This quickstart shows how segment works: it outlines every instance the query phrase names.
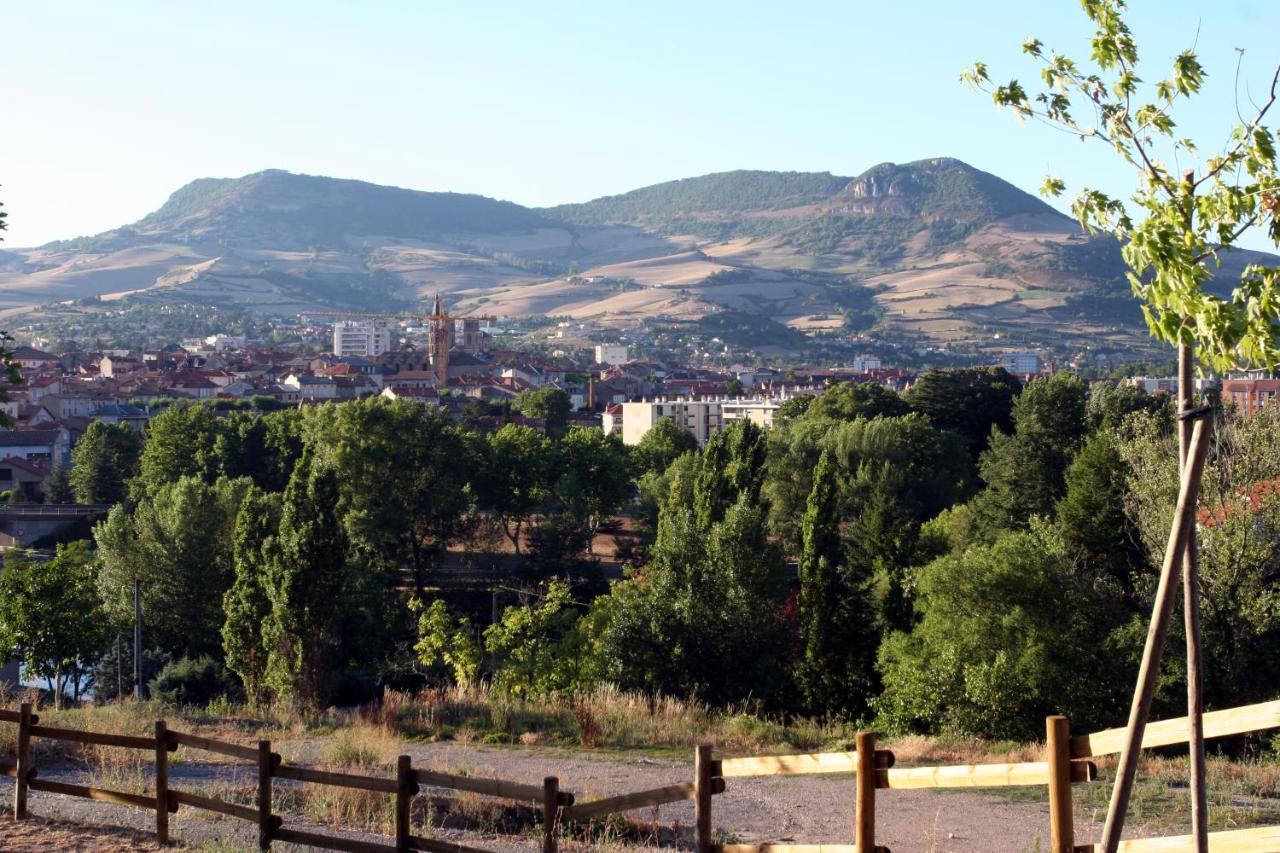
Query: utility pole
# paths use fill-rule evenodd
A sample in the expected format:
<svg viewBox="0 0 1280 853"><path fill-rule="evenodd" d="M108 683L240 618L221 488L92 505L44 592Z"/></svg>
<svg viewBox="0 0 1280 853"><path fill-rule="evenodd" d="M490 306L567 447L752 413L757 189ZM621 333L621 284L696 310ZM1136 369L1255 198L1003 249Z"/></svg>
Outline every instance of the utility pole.
<svg viewBox="0 0 1280 853"><path fill-rule="evenodd" d="M134 695L135 701L142 701L143 695L141 654L142 642L141 593L140 581L135 579L134 584L134 641L133 646L134 668Z"/></svg>

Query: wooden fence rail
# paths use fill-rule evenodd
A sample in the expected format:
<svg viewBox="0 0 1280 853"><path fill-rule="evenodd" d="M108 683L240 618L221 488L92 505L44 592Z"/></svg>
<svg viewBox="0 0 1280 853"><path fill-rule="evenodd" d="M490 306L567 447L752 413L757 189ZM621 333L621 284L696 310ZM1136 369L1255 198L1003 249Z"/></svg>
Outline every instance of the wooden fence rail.
<svg viewBox="0 0 1280 853"><path fill-rule="evenodd" d="M409 755L399 756L394 779L323 770L285 763L265 739L252 747L170 730L164 721L156 722L154 738L42 726L30 703L16 710L0 709L0 723L18 724L16 756L0 758L0 775L15 778L14 815L25 818L28 790L72 796L155 811L157 840L168 842L168 815L186 807L217 813L258 825L259 848L269 850L272 840L360 853L419 850L441 853L487 853L479 848L412 835L411 802L427 786L529 803L542 813L544 853L555 853L564 822L585 823L609 814L689 800L694 804L694 848L701 853L891 853L875 840L877 791L928 788L985 788L1007 786L1047 786L1050 810L1050 853L1096 853L1095 846L1074 844L1072 784L1094 781L1098 769L1088 758L1120 752L1125 729L1112 729L1072 738L1066 717L1046 719L1046 761L897 768L892 751L876 748L873 734L859 733L855 751L785 755L715 757L710 745L695 748L693 780L579 803L550 776L539 786L498 779L478 778L413 767ZM852 774L856 824L853 843L713 844L712 799L726 791L726 779L803 774ZM392 796L395 801L395 838L372 842L286 827L282 815L272 813L274 779L347 788ZM32 737L111 747L154 751L156 792L148 796L40 779L31 757ZM257 765L256 808L170 788L167 755L181 747L210 752ZM1216 738L1280 728L1280 700L1204 714L1205 737ZM1211 850L1227 853L1274 853L1280 849L1280 826L1210 833ZM1186 718L1149 723L1142 742L1144 748L1187 743ZM1192 849L1190 835L1125 841L1118 848L1125 853L1162 853Z"/></svg>

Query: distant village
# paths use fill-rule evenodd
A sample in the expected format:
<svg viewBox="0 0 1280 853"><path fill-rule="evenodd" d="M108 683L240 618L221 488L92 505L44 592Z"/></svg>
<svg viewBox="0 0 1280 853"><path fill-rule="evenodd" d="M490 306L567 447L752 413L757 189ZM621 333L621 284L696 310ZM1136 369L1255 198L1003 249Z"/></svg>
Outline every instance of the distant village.
<svg viewBox="0 0 1280 853"><path fill-rule="evenodd" d="M781 405L797 395L815 395L841 382L873 382L901 392L912 385L916 371L886 364L878 354L859 355L842 367L705 366L634 358L627 343L599 343L568 356L498 348L491 333L496 317L450 317L437 298L430 315L417 324L392 316L317 312L301 320L328 333L329 351L307 353L223 333L168 343L154 349L53 352L22 344L13 353L22 381L5 389L8 398L0 407L12 423L0 432L0 489L12 492L11 502L41 503L55 467L70 465L71 449L92 421L125 425L142 432L151 417L174 403L201 402L216 409L261 411L378 396L440 406L458 417L477 402L499 404L540 388L562 389L570 401L569 424L598 427L633 446L664 417L691 432L701 445L732 420L749 419L768 428ZM1259 374L1198 382L1220 388L1224 400L1248 415L1280 395L1280 379ZM1054 365L1035 352L1003 353L995 364L1024 380L1053 373ZM1134 377L1126 380L1151 392L1177 393L1177 377ZM536 419L516 417L537 428Z"/></svg>

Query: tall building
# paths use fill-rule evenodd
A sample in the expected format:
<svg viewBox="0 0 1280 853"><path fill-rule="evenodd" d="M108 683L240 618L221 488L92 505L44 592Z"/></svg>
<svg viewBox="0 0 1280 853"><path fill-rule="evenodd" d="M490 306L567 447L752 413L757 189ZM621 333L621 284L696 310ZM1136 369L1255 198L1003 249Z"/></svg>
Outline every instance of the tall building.
<svg viewBox="0 0 1280 853"><path fill-rule="evenodd" d="M597 344L594 349L594 359L597 364L614 365L619 365L627 363L629 359L628 347L620 344Z"/></svg>
<svg viewBox="0 0 1280 853"><path fill-rule="evenodd" d="M390 350L390 332L386 323L381 321L364 321L342 320L334 323L333 340L333 353L338 356L376 358Z"/></svg>

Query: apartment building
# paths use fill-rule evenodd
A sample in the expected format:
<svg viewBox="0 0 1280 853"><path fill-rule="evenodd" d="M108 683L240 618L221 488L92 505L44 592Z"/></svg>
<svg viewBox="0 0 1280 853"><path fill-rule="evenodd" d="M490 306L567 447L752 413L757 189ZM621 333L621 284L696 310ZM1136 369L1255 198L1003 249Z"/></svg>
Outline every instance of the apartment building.
<svg viewBox="0 0 1280 853"><path fill-rule="evenodd" d="M385 322L343 320L335 323L333 329L333 354L342 357L377 358L390 350L390 330Z"/></svg>

